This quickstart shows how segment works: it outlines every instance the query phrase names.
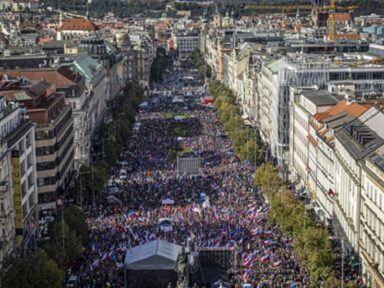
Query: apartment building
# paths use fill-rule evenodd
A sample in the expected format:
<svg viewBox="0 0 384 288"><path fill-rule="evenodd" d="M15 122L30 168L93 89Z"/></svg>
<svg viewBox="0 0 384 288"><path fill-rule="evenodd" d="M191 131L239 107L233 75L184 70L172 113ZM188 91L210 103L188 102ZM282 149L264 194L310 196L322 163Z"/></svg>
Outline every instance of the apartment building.
<svg viewBox="0 0 384 288"><path fill-rule="evenodd" d="M123 58L122 54L120 50L116 49L116 47L107 41L99 37L90 37L79 40L78 45L78 50L79 54L87 54L97 61L102 64L106 72L105 76L105 80L107 84L107 101L114 100L118 93L122 91L124 82L122 78L123 66Z"/></svg>
<svg viewBox="0 0 384 288"><path fill-rule="evenodd" d="M5 257L15 252L23 254L25 250L36 245L36 238L38 235L37 201L36 162L35 155L34 124L28 120L25 114L25 109L15 102L8 101L4 96L0 96L0 265Z"/></svg>
<svg viewBox="0 0 384 288"><path fill-rule="evenodd" d="M349 243L357 253L359 250L360 224L361 212L361 189L362 185L361 178L362 171L361 162L370 154L384 145L384 132L379 123L384 123L384 114L376 108L371 108L356 119L344 126L335 133L335 191L336 195L334 208L336 219L342 228Z"/></svg>
<svg viewBox="0 0 384 288"><path fill-rule="evenodd" d="M261 59L261 63L262 63L260 71L258 74L258 78L257 89L259 95L260 101L260 119L259 123L260 135L264 142L270 146L272 141L272 99L271 95L275 94L274 90L277 87L273 84L277 82L277 73L282 62L281 60Z"/></svg>
<svg viewBox="0 0 384 288"><path fill-rule="evenodd" d="M91 100L89 109L88 111L89 123L91 131L95 131L103 122L104 117L107 110L108 82L107 84L106 73L107 73L103 65L97 61L87 54L84 53L77 56L74 60L71 66L72 70L79 73L85 80L86 89L88 90L89 96Z"/></svg>
<svg viewBox="0 0 384 288"><path fill-rule="evenodd" d="M16 81L3 89L0 94L8 99L8 101L15 101L25 106L29 119L36 124L35 132L36 150L35 148L37 176L38 206L38 210L51 210L56 208L56 200L60 197L64 197L73 188L74 168L74 136L72 110L71 107L65 104L65 94L61 92L57 92L55 86L44 81L40 82L36 82L20 83Z"/></svg>
<svg viewBox="0 0 384 288"><path fill-rule="evenodd" d="M335 186L335 166L334 161L335 134L337 130L343 128L344 126L358 117L368 109L366 105L361 105L357 103L352 103L342 99L339 103L323 112L318 112L310 118L309 132L307 138L309 143L308 156L308 182L307 189L313 196L315 209L320 218L325 221L333 218L334 210Z"/></svg>
<svg viewBox="0 0 384 288"><path fill-rule="evenodd" d="M136 78L135 73L135 54L128 33L121 32L117 32L115 35L116 43L117 48L120 49L123 55L124 61L124 73L123 80L124 84L126 80L133 80Z"/></svg>
<svg viewBox="0 0 384 288"><path fill-rule="evenodd" d="M375 288L384 287L384 226L384 150L382 146L366 157L362 165L361 184L362 184L361 193L361 213L360 240L359 244L360 250L360 256L362 260L363 276L367 287L371 287Z"/></svg>
<svg viewBox="0 0 384 288"><path fill-rule="evenodd" d="M75 170L79 169L83 165L88 165L90 161L91 137L93 133L92 129L91 116L92 106L93 100L90 92L86 87L85 78L78 73L71 70L67 67L62 67L58 68L25 69L5 70L0 71L1 73L14 78L24 78L25 81L39 81L43 79L50 84L55 85L57 92L65 92L65 103L71 107L73 112L74 124L75 158Z"/></svg>
<svg viewBox="0 0 384 288"><path fill-rule="evenodd" d="M201 48L200 47L200 35L198 31L196 30L180 30L179 32L173 33L172 38L175 44L175 48L177 51L180 58L185 59L193 50Z"/></svg>
<svg viewBox="0 0 384 288"><path fill-rule="evenodd" d="M322 113L339 102L338 99L326 91L313 89L297 88L291 88L290 95L290 114L289 112L290 118L289 130L290 135L289 148L289 169L294 180L294 182L300 182L303 188L306 187L309 180L309 171L314 167L309 165L309 144L308 137L310 126L310 118L317 113Z"/></svg>
<svg viewBox="0 0 384 288"><path fill-rule="evenodd" d="M135 78L142 87L148 87L149 85L151 66L153 62L155 55L155 50L153 40L148 33L144 32L139 33L137 32L129 35L135 55L135 62L134 66L135 70L134 75L135 73Z"/></svg>

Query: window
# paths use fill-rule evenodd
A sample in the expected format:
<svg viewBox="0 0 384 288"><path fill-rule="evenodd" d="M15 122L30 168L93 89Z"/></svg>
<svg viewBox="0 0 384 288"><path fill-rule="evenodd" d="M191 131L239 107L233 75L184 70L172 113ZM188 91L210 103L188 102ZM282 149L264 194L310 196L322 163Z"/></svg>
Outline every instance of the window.
<svg viewBox="0 0 384 288"><path fill-rule="evenodd" d="M24 142L25 141L21 140L18 145L19 147L19 153L22 154L24 152L25 148Z"/></svg>
<svg viewBox="0 0 384 288"><path fill-rule="evenodd" d="M42 131L36 131L35 136L37 141L38 140L44 140L51 139L53 137L53 133L52 135L51 131L44 130Z"/></svg>
<svg viewBox="0 0 384 288"><path fill-rule="evenodd" d="M47 193L40 193L38 196L38 203L41 204L52 202L54 202L55 201L54 192L49 192Z"/></svg>
<svg viewBox="0 0 384 288"><path fill-rule="evenodd" d="M34 194L32 193L29 197L29 207L31 208L35 205Z"/></svg>
<svg viewBox="0 0 384 288"><path fill-rule="evenodd" d="M25 218L28 214L29 210L28 212L29 209L28 208L28 203L26 202L23 206L23 218Z"/></svg>
<svg viewBox="0 0 384 288"><path fill-rule="evenodd" d="M44 178L38 178L38 184L39 188L40 186L44 186Z"/></svg>
<svg viewBox="0 0 384 288"><path fill-rule="evenodd" d="M28 177L28 189L30 189L34 184L33 177L33 173L31 173Z"/></svg>
<svg viewBox="0 0 384 288"><path fill-rule="evenodd" d="M31 145L31 133L29 133L26 138L26 148L28 149Z"/></svg>
<svg viewBox="0 0 384 288"><path fill-rule="evenodd" d="M22 194L23 199L27 193L28 189L27 190L27 186L26 182L28 181L24 181L21 186Z"/></svg>
<svg viewBox="0 0 384 288"><path fill-rule="evenodd" d="M52 146L47 146L45 147L40 147L36 148L36 156L41 156L53 154L55 151L54 147Z"/></svg>

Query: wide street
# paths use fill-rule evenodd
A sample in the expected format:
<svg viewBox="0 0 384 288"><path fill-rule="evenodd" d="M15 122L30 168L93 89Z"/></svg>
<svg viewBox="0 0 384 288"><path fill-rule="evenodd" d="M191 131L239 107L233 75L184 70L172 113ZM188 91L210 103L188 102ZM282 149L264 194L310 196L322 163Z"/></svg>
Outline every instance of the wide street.
<svg viewBox="0 0 384 288"><path fill-rule="evenodd" d="M124 287L123 260L126 252L131 248L156 239L163 239L183 246L191 239L200 247L227 247L235 250L236 258L231 265L229 280L233 287L240 287L245 283L251 283L255 287L309 287L307 274L299 266L293 251L293 244L291 239L284 237L278 227L269 227L266 220L269 206L260 194L255 193L252 183L255 167L241 163L233 153L230 140L225 133L217 118L213 108L200 104L200 97L207 95L202 84L191 80L188 87L179 79L183 77L182 71L168 73L163 83L155 88L140 106L133 135L121 153L119 161L113 169L111 178L106 186L105 197L97 203L96 211L89 217L90 237L87 247L80 260L72 269L78 277L78 286L83 287ZM177 156L182 157L189 156L203 158L199 176L190 176L177 173L176 160Z"/></svg>

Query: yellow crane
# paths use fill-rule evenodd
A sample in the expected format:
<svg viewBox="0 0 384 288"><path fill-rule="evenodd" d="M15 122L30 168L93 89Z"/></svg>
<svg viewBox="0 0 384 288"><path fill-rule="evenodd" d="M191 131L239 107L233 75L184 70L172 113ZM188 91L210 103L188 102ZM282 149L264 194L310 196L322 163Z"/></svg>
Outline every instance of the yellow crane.
<svg viewBox="0 0 384 288"><path fill-rule="evenodd" d="M328 23L329 27L328 34L328 40L333 41L335 40L335 17L336 7L335 0L330 0L329 11Z"/></svg>
<svg viewBox="0 0 384 288"><path fill-rule="evenodd" d="M244 10L280 10L280 12L282 8L284 8L286 12L290 12L300 10L312 10L314 6L312 5L314 4L280 4L282 3L275 4L277 3L271 4L263 3L259 4L251 3L247 3L249 4L245 4ZM340 9L348 11L351 10L355 10L359 6L355 4L347 6L345 6L337 7ZM321 7L324 8L329 8L331 5L327 6Z"/></svg>

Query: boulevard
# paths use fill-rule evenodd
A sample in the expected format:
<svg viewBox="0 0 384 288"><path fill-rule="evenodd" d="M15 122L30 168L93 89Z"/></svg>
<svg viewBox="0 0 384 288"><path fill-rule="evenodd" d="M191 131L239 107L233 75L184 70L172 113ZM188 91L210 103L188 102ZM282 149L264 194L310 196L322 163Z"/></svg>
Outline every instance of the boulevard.
<svg viewBox="0 0 384 288"><path fill-rule="evenodd" d="M309 287L308 277L306 271L301 269L293 252L293 241L283 235L278 227L270 227L267 223L268 203L253 186L254 166L241 163L231 148L231 141L226 135L212 107L201 105L200 99L206 89L195 81L189 91L195 91L194 95L182 97L184 85L178 85L180 90L176 90L169 84L158 86L156 92L152 90L141 105L131 139L122 152L119 161L114 168L104 196L89 213L88 224L90 228L90 239L83 255L72 271L77 271L78 280L80 287L124 287L124 256L131 248L158 239L166 240L179 245L185 245L192 239L197 246L209 248L227 247L233 249L236 257L229 274L229 280L233 287L239 287L246 282L261 287ZM177 173L176 159L170 157L171 151L176 148L180 153L180 146L185 156L199 157L203 159L200 174L193 176ZM170 225L166 228L159 223L159 219L167 219ZM177 75L168 75L168 79L178 79ZM203 194L206 199L203 204L201 200ZM163 205L169 201L170 205Z"/></svg>

